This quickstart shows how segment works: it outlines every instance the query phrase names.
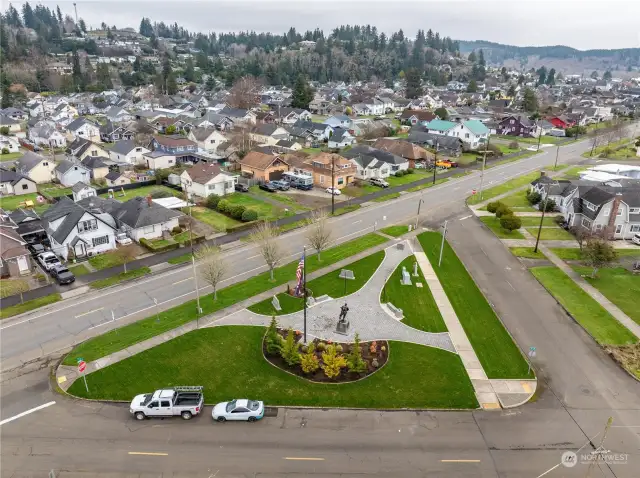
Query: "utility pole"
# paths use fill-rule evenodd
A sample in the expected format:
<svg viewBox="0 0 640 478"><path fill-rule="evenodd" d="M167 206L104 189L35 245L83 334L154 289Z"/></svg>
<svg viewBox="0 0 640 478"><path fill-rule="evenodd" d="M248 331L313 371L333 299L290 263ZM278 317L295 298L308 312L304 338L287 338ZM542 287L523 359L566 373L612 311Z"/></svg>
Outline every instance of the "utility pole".
<svg viewBox="0 0 640 478"><path fill-rule="evenodd" d="M554 171L558 168L557 167L558 159L560 146L558 144L557 148L556 157L555 156Z"/></svg>
<svg viewBox="0 0 640 478"><path fill-rule="evenodd" d="M543 207L539 228L537 235L536 244L535 243L534 253L537 253L539 244L543 222L545 215L550 188L551 187L547 186L546 191L545 198L543 202Z"/></svg>
<svg viewBox="0 0 640 478"><path fill-rule="evenodd" d="M442 236L441 248L439 256L438 266L440 267L441 265L445 240L446 235L447 231L447 225L448 221L446 220L445 219L444 226L444 230Z"/></svg>
<svg viewBox="0 0 640 478"><path fill-rule="evenodd" d="M418 207L417 212L415 225L414 229L416 229L418 228L419 220L421 205L423 202L424 201L421 192L420 198L418 202Z"/></svg>
<svg viewBox="0 0 640 478"><path fill-rule="evenodd" d="M437 165L436 167L437 159L437 155L438 151L439 143L440 142L436 141L435 153L434 153L433 178L433 183L434 185L436 181L436 177Z"/></svg>
<svg viewBox="0 0 640 478"><path fill-rule="evenodd" d="M488 150L488 146L490 141L490 135L487 140L487 143L485 143L485 148L483 156L483 160L481 168L481 176L479 192L479 198L480 202L482 200L483 190L484 174L486 163L486 159Z"/></svg>
<svg viewBox="0 0 640 478"><path fill-rule="evenodd" d="M202 312L202 309L200 305L199 287L198 286L197 273L195 261L193 240L192 233L193 220L192 215L192 206L193 202L190 200L190 196L188 194L187 199L189 203L189 232L191 252L192 264L192 271L194 279L194 283L196 291L197 307L197 324L198 326L199 317Z"/></svg>
<svg viewBox="0 0 640 478"><path fill-rule="evenodd" d="M542 135L542 131L541 128L539 132L538 130L538 140L537 151L541 150L540 149L541 139ZM536 122L536 129L537 127L537 120Z"/></svg>
<svg viewBox="0 0 640 478"><path fill-rule="evenodd" d="M333 153L331 156L331 164L332 168L331 170L332 186L331 195L331 214L333 215L335 212L335 193L334 195L335 189L334 191L335 185L335 156Z"/></svg>

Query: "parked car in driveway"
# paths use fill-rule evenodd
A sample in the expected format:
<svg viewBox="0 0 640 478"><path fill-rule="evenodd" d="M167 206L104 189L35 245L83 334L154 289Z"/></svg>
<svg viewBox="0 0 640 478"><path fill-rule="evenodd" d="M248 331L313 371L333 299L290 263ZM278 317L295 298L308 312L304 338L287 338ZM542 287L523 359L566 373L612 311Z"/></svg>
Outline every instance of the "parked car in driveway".
<svg viewBox="0 0 640 478"><path fill-rule="evenodd" d="M640 245L640 234L635 234L632 238L631 240L634 244L639 245Z"/></svg>
<svg viewBox="0 0 640 478"><path fill-rule="evenodd" d="M242 192L249 192L249 186L244 184L238 183L236 183L234 187L235 191Z"/></svg>
<svg viewBox="0 0 640 478"><path fill-rule="evenodd" d="M130 405L130 413L138 420L143 420L149 417L161 417L180 416L187 421L202 411L204 399L202 391L203 386L182 386L167 389L157 390L155 392L147 394L142 394L135 396Z"/></svg>
<svg viewBox="0 0 640 478"><path fill-rule="evenodd" d="M50 270L52 277L61 285L65 285L73 283L75 280L75 276L67 267L63 265L53 266Z"/></svg>
<svg viewBox="0 0 640 478"><path fill-rule="evenodd" d="M33 256L38 256L38 255L43 253L47 250L45 248L42 244L34 243L27 246L29 251L30 251Z"/></svg>
<svg viewBox="0 0 640 478"><path fill-rule="evenodd" d="M37 256L37 259L40 264L46 271L50 272L54 266L62 266L58 258L54 253L50 252L44 252Z"/></svg>
<svg viewBox="0 0 640 478"><path fill-rule="evenodd" d="M326 192L333 195L341 195L341 191L340 190L336 188L329 187L324 191Z"/></svg>
<svg viewBox="0 0 640 478"><path fill-rule="evenodd" d="M128 237L126 233L122 232L121 233L117 233L115 238L117 243L120 245L127 245L132 243L132 239Z"/></svg>
<svg viewBox="0 0 640 478"><path fill-rule="evenodd" d="M273 192L271 193L277 192L277 188L270 183L269 182L267 183L260 184L259 188L268 192Z"/></svg>
<svg viewBox="0 0 640 478"><path fill-rule="evenodd" d="M285 191L290 189L290 184L285 181L281 180L277 180L275 181L271 181L270 184L275 187L279 190Z"/></svg>
<svg viewBox="0 0 640 478"><path fill-rule="evenodd" d="M385 188L389 187L389 183L383 179L379 178L374 178L370 179L370 181L371 184L379 187Z"/></svg>
<svg viewBox="0 0 640 478"><path fill-rule="evenodd" d="M232 421L245 421L254 422L264 417L264 403L261 401L257 401L245 399L235 399L228 402L221 402L214 406L212 413L212 419L219 422Z"/></svg>

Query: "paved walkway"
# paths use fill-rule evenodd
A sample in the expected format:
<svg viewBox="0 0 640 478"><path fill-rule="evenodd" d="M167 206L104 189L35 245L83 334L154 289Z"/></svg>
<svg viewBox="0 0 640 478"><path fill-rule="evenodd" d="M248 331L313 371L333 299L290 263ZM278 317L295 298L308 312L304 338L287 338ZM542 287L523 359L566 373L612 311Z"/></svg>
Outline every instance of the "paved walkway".
<svg viewBox="0 0 640 478"><path fill-rule="evenodd" d="M514 215L524 217L541 217L542 213L540 212L520 212L514 209ZM495 214L485 210L472 209L475 215L480 217L487 216L494 216ZM561 215L561 213L555 212L545 213L545 217L552 217Z"/></svg>
<svg viewBox="0 0 640 478"><path fill-rule="evenodd" d="M435 347L455 353L455 348L448 333L431 333L418 330L406 325L392 315L390 311L380 305L380 296L382 289L389 277L403 260L412 254L408 241L403 240L385 249L385 256L380 266L365 286L351 295L337 299L329 298L325 301L315 304L307 309L307 334L324 340L341 341L353 341L356 331L363 341L380 340L394 340ZM212 322L209 326L234 325L246 325L267 326L272 318L244 309ZM278 321L281 327L303 330L304 325L303 312L299 311L291 314L278 316ZM350 310L348 316L350 327L347 336L334 332L342 303L348 303Z"/></svg>

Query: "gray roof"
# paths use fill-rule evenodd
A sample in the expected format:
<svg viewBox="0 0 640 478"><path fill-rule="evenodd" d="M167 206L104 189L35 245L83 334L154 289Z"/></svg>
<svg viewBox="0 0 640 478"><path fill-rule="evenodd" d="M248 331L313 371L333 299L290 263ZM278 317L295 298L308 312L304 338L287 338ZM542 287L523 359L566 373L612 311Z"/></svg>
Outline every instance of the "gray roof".
<svg viewBox="0 0 640 478"><path fill-rule="evenodd" d="M355 158L359 155L365 155L373 157L380 161L391 164L397 165L407 163L408 160L397 155L390 153L390 152L377 149L364 145L356 145L346 152L341 153L342 156L350 159Z"/></svg>
<svg viewBox="0 0 640 478"><path fill-rule="evenodd" d="M103 168L108 166L102 161L107 159L99 156L87 156L81 160L82 165L90 169Z"/></svg>
<svg viewBox="0 0 640 478"><path fill-rule="evenodd" d="M207 139L212 133L216 131L216 129L212 127L208 127L206 128L195 128L191 131L198 142L199 141L203 141Z"/></svg>
<svg viewBox="0 0 640 478"><path fill-rule="evenodd" d="M372 156L365 154L359 154L351 158L350 159L358 164L363 168L378 169L387 163L379 160Z"/></svg>
<svg viewBox="0 0 640 478"><path fill-rule="evenodd" d="M93 126L99 126L89 121L85 118L84 117L80 117L69 123L66 127L66 129L71 131L72 130L74 131L86 124L89 124Z"/></svg>
<svg viewBox="0 0 640 478"><path fill-rule="evenodd" d="M20 122L11 118L7 116L3 115L0 114L0 125L8 125L19 124Z"/></svg>
<svg viewBox="0 0 640 478"><path fill-rule="evenodd" d="M121 223L125 224L130 227L135 228L159 224L166 222L173 218L182 216L182 213L167 208L141 197L135 197L123 203L114 214L115 218Z"/></svg>
<svg viewBox="0 0 640 478"><path fill-rule="evenodd" d="M137 148L133 140L126 140L120 141L114 143L113 147L111 149L113 152L125 155L135 148Z"/></svg>
<svg viewBox="0 0 640 478"><path fill-rule="evenodd" d="M244 118L248 112L246 109L234 108L227 106L225 106L220 112L222 115L233 118Z"/></svg>
<svg viewBox="0 0 640 478"><path fill-rule="evenodd" d="M95 189L81 181L78 181L77 183L72 186L72 188L71 188L73 192L77 193L81 191L86 188L88 188Z"/></svg>
<svg viewBox="0 0 640 478"><path fill-rule="evenodd" d="M15 184L22 179L25 179L29 181L34 182L34 181L23 175L19 173L13 171L0 168L0 183L7 183Z"/></svg>
<svg viewBox="0 0 640 478"><path fill-rule="evenodd" d="M32 170L35 167L40 164L40 162L46 159L46 158L42 156L31 151L26 151L23 156L16 161L16 169L25 173Z"/></svg>
<svg viewBox="0 0 640 478"><path fill-rule="evenodd" d="M82 164L63 159L59 163L56 167L56 170L60 172L62 174L64 174L72 168L77 167L81 167L79 168L87 169Z"/></svg>
<svg viewBox="0 0 640 478"><path fill-rule="evenodd" d="M57 203L52 206L42 214L42 220L44 227L47 232L54 240L60 244L66 239L85 213L88 213L95 217L102 222L102 220L86 209L80 203L75 203L66 196L61 196ZM50 223L61 218L65 218L54 232L50 227ZM92 199L102 199L100 198L89 198Z"/></svg>
<svg viewBox="0 0 640 478"><path fill-rule="evenodd" d="M123 175L121 172L117 171L111 171L104 177L107 179L113 181L117 179Z"/></svg>

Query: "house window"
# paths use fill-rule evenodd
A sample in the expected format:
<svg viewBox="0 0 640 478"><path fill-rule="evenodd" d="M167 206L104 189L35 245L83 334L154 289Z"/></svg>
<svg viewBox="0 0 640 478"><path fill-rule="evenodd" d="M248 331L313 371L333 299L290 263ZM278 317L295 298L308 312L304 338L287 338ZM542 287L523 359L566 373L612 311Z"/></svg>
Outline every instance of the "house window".
<svg viewBox="0 0 640 478"><path fill-rule="evenodd" d="M22 184L22 189L24 190L28 190L28 184Z"/></svg>
<svg viewBox="0 0 640 478"><path fill-rule="evenodd" d="M635 232L640 232L640 224L634 224L630 226L630 232L637 233Z"/></svg>
<svg viewBox="0 0 640 478"><path fill-rule="evenodd" d="M93 238L92 241L94 247L101 245L108 244L109 242L109 237L107 236L103 236L101 237Z"/></svg>
<svg viewBox="0 0 640 478"><path fill-rule="evenodd" d="M466 133L465 136L465 138L469 138L470 137L469 133Z"/></svg>
<svg viewBox="0 0 640 478"><path fill-rule="evenodd" d="M339 185L343 185L344 183L344 179L343 177L339 177L337 180L337 184Z"/></svg>
<svg viewBox="0 0 640 478"><path fill-rule="evenodd" d="M45 166L48 166L49 164L49 163L45 161L46 162L41 163Z"/></svg>
<svg viewBox="0 0 640 478"><path fill-rule="evenodd" d="M325 178L322 174L320 177L320 184L324 184L324 180Z"/></svg>
<svg viewBox="0 0 640 478"><path fill-rule="evenodd" d="M635 208L630 208L629 213L632 214L640 214L640 208L637 208L633 207Z"/></svg>
<svg viewBox="0 0 640 478"><path fill-rule="evenodd" d="M588 210L594 211L596 210L596 206L593 204L587 201L584 201L584 203Z"/></svg>
<svg viewBox="0 0 640 478"><path fill-rule="evenodd" d="M168 164L173 164L174 162L174 160L173 159L169 159L168 162Z"/></svg>
<svg viewBox="0 0 640 478"><path fill-rule="evenodd" d="M622 208L618 208L616 216L622 216L623 213Z"/></svg>
<svg viewBox="0 0 640 478"><path fill-rule="evenodd" d="M145 226L143 229L143 233L146 234L151 233L155 231L155 225L151 225L149 226Z"/></svg>
<svg viewBox="0 0 640 478"><path fill-rule="evenodd" d="M590 228L591 227L592 221L586 218L583 218L581 223L583 227L588 228Z"/></svg>
<svg viewBox="0 0 640 478"><path fill-rule="evenodd" d="M510 124L513 124L511 125L515 124L515 120L511 119L510 122Z"/></svg>
<svg viewBox="0 0 640 478"><path fill-rule="evenodd" d="M91 220L81 221L79 222L77 227L79 232L85 232L89 231L96 230L98 229L97 220L95 219L89 219Z"/></svg>
<svg viewBox="0 0 640 478"><path fill-rule="evenodd" d="M211 184L207 186L208 190L212 191L216 189L216 184Z"/></svg>

